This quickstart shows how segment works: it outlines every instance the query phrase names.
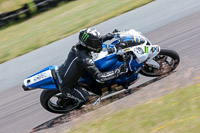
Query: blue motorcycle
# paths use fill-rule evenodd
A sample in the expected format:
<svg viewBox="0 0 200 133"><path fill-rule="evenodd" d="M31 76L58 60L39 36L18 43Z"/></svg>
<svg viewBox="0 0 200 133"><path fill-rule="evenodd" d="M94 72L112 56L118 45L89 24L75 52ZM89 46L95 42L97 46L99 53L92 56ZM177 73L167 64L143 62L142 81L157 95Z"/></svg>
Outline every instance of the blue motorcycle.
<svg viewBox="0 0 200 133"><path fill-rule="evenodd" d="M122 75L117 78L108 81L103 84L99 84L89 73L85 73L77 83L83 90L91 92L87 94L98 95L103 93L118 91L115 88L120 86L124 89L128 89L128 87L134 83L138 79L140 74L150 77L156 77L168 74L176 69L180 61L178 53L174 50L161 48L157 45L153 45L143 34L133 29L131 30L119 32L115 34L115 40L110 44L103 44L103 50L99 53L92 53L93 59L97 68L103 72L114 70L124 63L128 66L128 72ZM73 99L67 98L63 98L56 84L54 76L55 72L59 67L54 65L45 68L37 73L34 74L26 78L22 87L25 91L32 90L38 88L44 89L40 96L40 100L42 107L49 111L53 113L65 113L81 107L83 105ZM107 49L112 48L112 53Z"/></svg>

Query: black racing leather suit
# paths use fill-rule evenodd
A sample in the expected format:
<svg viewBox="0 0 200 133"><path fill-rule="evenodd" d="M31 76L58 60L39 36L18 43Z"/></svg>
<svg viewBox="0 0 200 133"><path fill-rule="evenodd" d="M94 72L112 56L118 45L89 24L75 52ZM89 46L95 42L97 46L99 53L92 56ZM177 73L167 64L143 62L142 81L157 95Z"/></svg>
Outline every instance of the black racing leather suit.
<svg viewBox="0 0 200 133"><path fill-rule="evenodd" d="M91 55L91 52L80 44L76 44L78 45L73 46L70 51L68 57L65 61L59 68L56 72L57 77L56 75L58 85L61 92L63 94L68 97L78 100L80 102L86 102L87 100L85 93L80 89L78 89L76 84L77 82L84 73L87 72L93 76L98 82L103 82L111 79L116 78L116 71L104 72L103 73L98 70L95 65ZM103 41L104 42L113 38L113 35L109 33L108 34L102 37Z"/></svg>

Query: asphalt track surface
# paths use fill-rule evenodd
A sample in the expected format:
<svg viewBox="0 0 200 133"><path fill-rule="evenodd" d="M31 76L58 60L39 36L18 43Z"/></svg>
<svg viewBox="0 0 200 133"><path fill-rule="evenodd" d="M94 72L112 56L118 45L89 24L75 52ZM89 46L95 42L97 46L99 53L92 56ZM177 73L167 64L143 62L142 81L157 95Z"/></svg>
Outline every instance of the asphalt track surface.
<svg viewBox="0 0 200 133"><path fill-rule="evenodd" d="M200 55L199 51L200 25L200 0L158 0L156 1L130 12L124 14L100 24L94 27L105 33L110 32L115 28L124 29L136 28L135 29L143 32L154 44L158 44L162 47L166 47L174 49L180 54L181 62L176 72L165 78L149 85L145 87L133 94L123 99L106 106L107 110L109 108L109 112L104 109L105 107L99 109L94 112L89 113L76 120L67 123L57 127L44 130L40 130L40 132L53 131L59 131L63 128L67 129L75 124L80 123L80 119L84 122L84 117L88 117L88 115L108 114L120 109L132 106L147 101L151 99L165 94L178 87L182 87L199 81L200 73ZM7 62L0 65L0 71L1 75L0 80L1 85L0 86L1 91L0 96L0 132L4 133L7 132L17 132L21 133L25 132L29 132L34 128L52 119L61 116L59 115L53 114L46 111L40 106L39 97L41 90L37 90L28 92L25 92L20 88L24 78L38 71L47 66L52 64L59 65L64 61L68 52L72 45L76 43L77 39L77 34L74 35L59 41ZM131 87L136 86L142 83L150 80L149 78L141 77L140 81ZM125 102L129 102L129 104L122 104Z"/></svg>

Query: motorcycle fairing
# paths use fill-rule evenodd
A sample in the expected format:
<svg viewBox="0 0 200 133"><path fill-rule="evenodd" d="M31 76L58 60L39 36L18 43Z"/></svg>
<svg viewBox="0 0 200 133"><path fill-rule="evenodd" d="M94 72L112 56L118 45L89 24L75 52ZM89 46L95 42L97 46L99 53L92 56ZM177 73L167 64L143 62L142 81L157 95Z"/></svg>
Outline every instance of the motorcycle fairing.
<svg viewBox="0 0 200 133"><path fill-rule="evenodd" d="M118 59L118 56L115 54L111 54L113 55L107 56L99 60L96 60L95 63L96 67L101 71L104 72L113 70L117 68L124 63L122 61L121 63Z"/></svg>
<svg viewBox="0 0 200 133"><path fill-rule="evenodd" d="M37 73L34 74L28 77L24 80L24 85L29 88L33 89L36 88L51 89L57 89L56 85L51 72L52 69L56 69L54 70L58 69L58 66L53 65L55 66L50 66L43 69Z"/></svg>

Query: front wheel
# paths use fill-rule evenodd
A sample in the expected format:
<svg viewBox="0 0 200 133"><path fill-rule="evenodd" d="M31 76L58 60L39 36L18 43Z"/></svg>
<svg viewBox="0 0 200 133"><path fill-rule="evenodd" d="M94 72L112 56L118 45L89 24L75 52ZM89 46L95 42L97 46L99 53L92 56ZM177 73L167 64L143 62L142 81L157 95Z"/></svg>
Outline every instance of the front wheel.
<svg viewBox="0 0 200 133"><path fill-rule="evenodd" d="M46 109L48 111L54 113L61 114L69 112L73 110L81 107L83 105L81 104L77 101L73 99L67 98L63 98L59 90L43 90L40 96L40 100L42 107Z"/></svg>
<svg viewBox="0 0 200 133"><path fill-rule="evenodd" d="M153 60L155 61L159 64L160 68L159 69L155 68L154 67L147 64L146 64L141 68L140 73L145 76L151 77L155 77L165 75L171 72L176 69L176 68L178 65L180 61L180 58L177 52L173 50L169 49L164 49L162 48L160 52Z"/></svg>

